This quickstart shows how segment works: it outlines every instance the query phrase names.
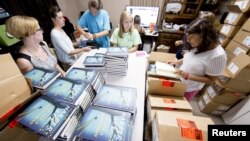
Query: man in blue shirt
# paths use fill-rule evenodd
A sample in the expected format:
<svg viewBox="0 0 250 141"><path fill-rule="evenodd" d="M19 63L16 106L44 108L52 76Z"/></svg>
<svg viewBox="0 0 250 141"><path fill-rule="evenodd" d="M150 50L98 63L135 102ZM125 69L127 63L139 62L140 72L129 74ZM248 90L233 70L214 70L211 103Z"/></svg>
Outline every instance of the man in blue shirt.
<svg viewBox="0 0 250 141"><path fill-rule="evenodd" d="M107 11L103 10L101 0L89 0L88 6L89 8L81 17L78 21L77 24L77 30L82 34L89 40L90 40L99 47L109 47L110 45L108 34L109 34L110 26L110 22L109 17ZM88 32L86 32L82 29L84 28L88 28Z"/></svg>

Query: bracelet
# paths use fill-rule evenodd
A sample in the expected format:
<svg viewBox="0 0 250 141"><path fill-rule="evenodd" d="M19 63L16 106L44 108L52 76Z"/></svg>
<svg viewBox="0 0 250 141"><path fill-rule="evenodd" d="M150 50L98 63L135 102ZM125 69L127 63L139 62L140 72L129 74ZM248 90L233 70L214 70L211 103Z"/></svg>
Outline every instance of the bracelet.
<svg viewBox="0 0 250 141"><path fill-rule="evenodd" d="M96 38L96 34L93 34L93 38L95 39Z"/></svg>
<svg viewBox="0 0 250 141"><path fill-rule="evenodd" d="M187 80L189 79L189 73L186 73L186 77L185 75L184 79Z"/></svg>

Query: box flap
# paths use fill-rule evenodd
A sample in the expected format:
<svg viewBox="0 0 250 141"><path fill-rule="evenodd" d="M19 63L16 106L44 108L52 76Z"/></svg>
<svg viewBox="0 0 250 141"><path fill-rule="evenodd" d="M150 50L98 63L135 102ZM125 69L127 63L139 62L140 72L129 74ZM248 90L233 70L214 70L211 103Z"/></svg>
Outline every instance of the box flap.
<svg viewBox="0 0 250 141"><path fill-rule="evenodd" d="M4 81L3 80L11 78L11 77L22 76L21 72L14 61L11 55L9 54L3 54L1 55L0 56L0 65L2 69L0 69L0 81Z"/></svg>
<svg viewBox="0 0 250 141"><path fill-rule="evenodd" d="M149 95L149 98L148 96L151 106L151 107L164 108L170 108L170 109L172 108L178 110L192 110L192 108L187 100L183 97L179 97L163 96L153 96Z"/></svg>
<svg viewBox="0 0 250 141"><path fill-rule="evenodd" d="M170 96L179 96L183 97L186 90L186 84L176 81L163 79L148 77L148 92L151 94L167 95Z"/></svg>
<svg viewBox="0 0 250 141"><path fill-rule="evenodd" d="M230 12L234 12L241 13L241 11L238 5L226 5L226 6Z"/></svg>
<svg viewBox="0 0 250 141"><path fill-rule="evenodd" d="M176 59L175 54L171 53L156 52L151 52L149 56L149 62L152 63L156 62L157 61L162 62L166 62L168 60L175 60Z"/></svg>

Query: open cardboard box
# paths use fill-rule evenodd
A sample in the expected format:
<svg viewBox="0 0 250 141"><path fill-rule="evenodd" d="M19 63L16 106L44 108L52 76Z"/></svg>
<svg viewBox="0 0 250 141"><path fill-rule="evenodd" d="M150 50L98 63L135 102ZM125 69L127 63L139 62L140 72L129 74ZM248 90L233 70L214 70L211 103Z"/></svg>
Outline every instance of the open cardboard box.
<svg viewBox="0 0 250 141"><path fill-rule="evenodd" d="M149 62L151 63L155 63L157 61L161 62L165 62L169 60L176 60L175 54L171 53L156 52L151 52L149 56Z"/></svg>
<svg viewBox="0 0 250 141"><path fill-rule="evenodd" d="M152 141L195 141L199 140L202 141L206 141L208 140L207 136L208 132L208 125L212 125L214 124L212 120L210 118L197 116L182 114L174 113L170 113L170 112L166 113L159 111L157 111L156 115L152 123Z"/></svg>
<svg viewBox="0 0 250 141"><path fill-rule="evenodd" d="M20 71L10 54L2 54L4 55L0 55L0 67L1 65L0 74L0 88L1 92L0 99L0 127L7 123L6 121L8 121L10 117L14 115L21 108L37 94L32 95L32 89L27 81Z"/></svg>
<svg viewBox="0 0 250 141"><path fill-rule="evenodd" d="M148 93L152 95L157 95L174 96L183 97L187 87L186 84L185 84L180 81L174 80L170 78L169 79L163 78L158 78L148 77Z"/></svg>

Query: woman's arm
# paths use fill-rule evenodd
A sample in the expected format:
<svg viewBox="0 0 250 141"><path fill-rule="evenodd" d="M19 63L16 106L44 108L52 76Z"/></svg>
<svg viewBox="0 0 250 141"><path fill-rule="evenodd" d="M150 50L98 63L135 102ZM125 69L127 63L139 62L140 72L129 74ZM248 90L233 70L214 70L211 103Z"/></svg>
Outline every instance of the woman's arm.
<svg viewBox="0 0 250 141"><path fill-rule="evenodd" d="M56 69L60 72L63 77L66 75L66 74L62 68L57 64L56 65Z"/></svg>
<svg viewBox="0 0 250 141"><path fill-rule="evenodd" d="M130 53L134 52L138 50L138 46L140 45L136 45L131 48L129 50Z"/></svg>
<svg viewBox="0 0 250 141"><path fill-rule="evenodd" d="M211 84L219 77L217 76L210 76L208 75L202 76L190 74L181 70L178 70L176 73L178 74L183 78L187 80L191 80L200 82L204 83Z"/></svg>

